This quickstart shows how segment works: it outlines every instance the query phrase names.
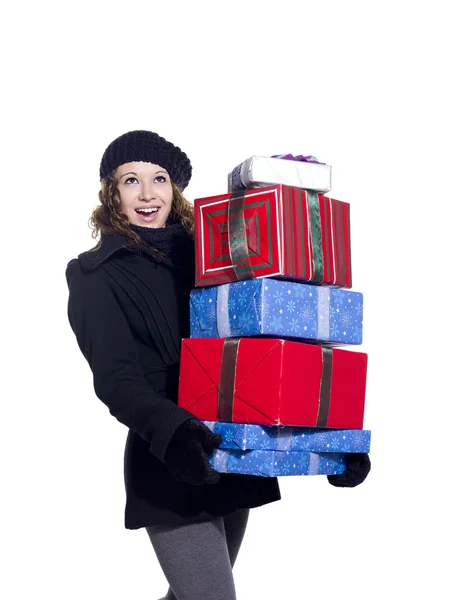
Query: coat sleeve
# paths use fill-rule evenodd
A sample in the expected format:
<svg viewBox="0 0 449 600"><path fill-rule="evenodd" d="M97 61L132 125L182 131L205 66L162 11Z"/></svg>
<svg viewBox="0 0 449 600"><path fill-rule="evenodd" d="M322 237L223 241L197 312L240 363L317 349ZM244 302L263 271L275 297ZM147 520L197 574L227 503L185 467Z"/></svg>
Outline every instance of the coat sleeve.
<svg viewBox="0 0 449 600"><path fill-rule="evenodd" d="M109 409L110 413L119 421L138 434L149 443L151 452L163 462L165 452L175 430L185 421L194 418L193 414L186 410L177 406L173 401L155 392L145 378L139 359L137 346L127 320L109 284L95 272L87 274L82 271L77 259L73 259L67 266L66 277L69 289L68 318L82 352L89 364L93 374L94 387L96 395Z"/></svg>

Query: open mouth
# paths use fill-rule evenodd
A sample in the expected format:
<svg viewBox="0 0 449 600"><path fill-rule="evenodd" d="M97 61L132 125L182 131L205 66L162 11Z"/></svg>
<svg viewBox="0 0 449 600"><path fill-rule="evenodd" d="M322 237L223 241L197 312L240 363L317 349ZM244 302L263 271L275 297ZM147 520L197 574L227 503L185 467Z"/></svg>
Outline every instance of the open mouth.
<svg viewBox="0 0 449 600"><path fill-rule="evenodd" d="M150 208L141 208L135 209L135 212L139 215L139 219L145 222L150 222L154 221L157 217L160 207L152 207Z"/></svg>

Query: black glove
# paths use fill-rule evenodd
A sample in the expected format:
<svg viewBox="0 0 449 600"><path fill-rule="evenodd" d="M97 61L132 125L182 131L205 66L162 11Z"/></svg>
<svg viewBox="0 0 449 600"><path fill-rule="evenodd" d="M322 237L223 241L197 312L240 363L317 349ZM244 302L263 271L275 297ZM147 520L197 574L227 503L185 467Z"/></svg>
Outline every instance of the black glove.
<svg viewBox="0 0 449 600"><path fill-rule="evenodd" d="M191 485L215 484L220 480L220 474L211 467L208 458L211 452L221 444L223 436L214 433L205 425L196 419L190 419L178 427L167 447L164 457L165 464L176 479Z"/></svg>
<svg viewBox="0 0 449 600"><path fill-rule="evenodd" d="M346 470L340 474L327 476L329 483L334 486L339 487L355 487L363 482L369 474L371 467L371 463L368 454L364 453L348 453L346 457Z"/></svg>

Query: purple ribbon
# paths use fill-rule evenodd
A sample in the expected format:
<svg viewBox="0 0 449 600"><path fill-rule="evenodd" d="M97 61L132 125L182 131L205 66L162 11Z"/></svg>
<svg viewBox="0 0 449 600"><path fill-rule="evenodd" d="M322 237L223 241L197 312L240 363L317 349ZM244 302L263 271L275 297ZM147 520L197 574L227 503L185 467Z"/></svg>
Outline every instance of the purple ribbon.
<svg viewBox="0 0 449 600"><path fill-rule="evenodd" d="M319 161L318 161L316 157L310 155L306 156L300 155L295 156L291 154L282 154L278 155L272 155L271 158L278 158L288 160L293 160L307 162L311 162L319 164L326 164Z"/></svg>

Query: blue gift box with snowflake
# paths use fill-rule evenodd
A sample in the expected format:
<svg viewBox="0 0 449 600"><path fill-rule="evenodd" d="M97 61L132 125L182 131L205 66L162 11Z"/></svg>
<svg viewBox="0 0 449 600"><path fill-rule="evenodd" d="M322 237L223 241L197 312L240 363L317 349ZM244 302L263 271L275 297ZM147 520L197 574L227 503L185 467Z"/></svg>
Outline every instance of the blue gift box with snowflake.
<svg viewBox="0 0 449 600"><path fill-rule="evenodd" d="M363 298L362 293L326 286L318 286L266 278L261 278L216 286L194 289L190 296L190 336L197 338L211 338L244 337L264 335L286 338L298 338L338 344L349 344L354 345L362 343Z"/></svg>
<svg viewBox="0 0 449 600"><path fill-rule="evenodd" d="M215 449L209 460L212 467L218 472L261 476L268 477L303 475L322 475L341 474L345 469L345 455L341 453L320 453L304 451L244 450L220 449Z"/></svg>
<svg viewBox="0 0 449 600"><path fill-rule="evenodd" d="M223 439L220 448L224 449L249 450L304 451L324 453L370 453L371 430L346 429L333 429L294 427L283 427L252 424L244 424L209 421L202 422L213 431L221 435Z"/></svg>

